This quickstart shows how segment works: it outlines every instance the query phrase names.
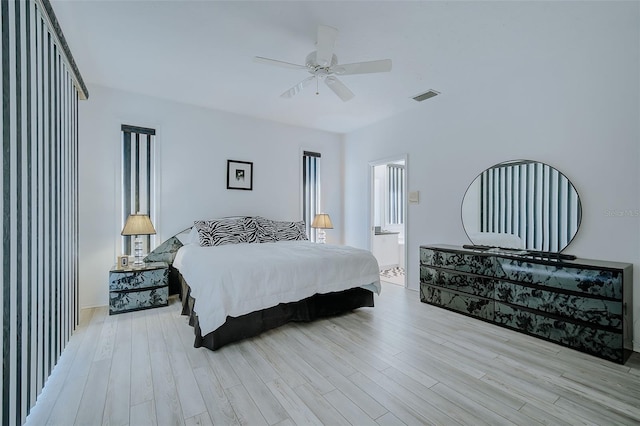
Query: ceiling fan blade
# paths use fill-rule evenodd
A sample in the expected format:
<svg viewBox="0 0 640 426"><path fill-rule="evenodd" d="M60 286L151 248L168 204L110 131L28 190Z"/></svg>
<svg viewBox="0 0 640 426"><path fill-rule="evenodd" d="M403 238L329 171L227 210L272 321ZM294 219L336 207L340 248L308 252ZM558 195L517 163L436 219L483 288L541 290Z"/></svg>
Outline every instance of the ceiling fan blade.
<svg viewBox="0 0 640 426"><path fill-rule="evenodd" d="M370 73L387 72L391 71L392 67L392 62L389 58L388 59L380 60L347 64L337 65L331 68L332 72L338 75L346 75Z"/></svg>
<svg viewBox="0 0 640 426"><path fill-rule="evenodd" d="M316 61L319 66L329 66L331 63L338 33L338 29L328 26L320 25L318 28L316 55Z"/></svg>
<svg viewBox="0 0 640 426"><path fill-rule="evenodd" d="M290 98L294 96L300 92L313 81L316 77L314 76L310 76L305 79L286 91L280 95L280 97L285 98Z"/></svg>
<svg viewBox="0 0 640 426"><path fill-rule="evenodd" d="M355 96L353 92L349 89L339 80L333 76L328 76L325 80L325 84L339 97L345 102L350 100Z"/></svg>
<svg viewBox="0 0 640 426"><path fill-rule="evenodd" d="M256 56L254 58L254 62L262 63L286 68L295 69L307 69L307 67L303 65L300 65L282 61L267 58Z"/></svg>

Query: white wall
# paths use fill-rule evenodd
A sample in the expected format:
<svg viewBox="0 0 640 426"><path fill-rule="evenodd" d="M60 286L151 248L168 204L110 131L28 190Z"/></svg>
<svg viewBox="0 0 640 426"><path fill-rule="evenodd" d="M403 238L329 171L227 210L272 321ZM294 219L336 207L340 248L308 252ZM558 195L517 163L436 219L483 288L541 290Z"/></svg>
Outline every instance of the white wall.
<svg viewBox="0 0 640 426"><path fill-rule="evenodd" d="M303 149L322 152L322 209L331 215L335 229L327 231L327 242L341 243L343 226L342 182L343 156L342 142L339 136L331 133L299 128L227 113L119 91L99 86L90 86L90 99L80 104L80 307L106 305L108 301L108 272L115 261L120 225L118 220L120 153L120 125L125 124L155 128L157 133L159 176L159 216L156 225L159 243L190 225L194 220L233 215L258 215L281 220L301 220L300 200L301 158ZM226 163L228 159L254 162L254 191L226 190Z"/></svg>
<svg viewBox="0 0 640 426"><path fill-rule="evenodd" d="M369 247L368 225L362 218L368 218L368 162L408 153L408 191L421 191L419 204L408 204L408 281L410 289L419 287L419 245L436 243L464 244L468 242L460 220L461 201L468 186L483 169L502 161L516 159L538 160L557 168L573 182L582 200L583 218L580 230L566 252L581 257L634 263L634 330L636 351L640 349L640 218L638 214L640 207L640 107L640 17L638 3L540 2L527 4L527 12L506 26L520 31L500 33L504 26L494 25L496 43L479 47L478 55L492 60L470 64L467 77L448 87L432 87L443 94L415 106L413 110L345 136L345 243L361 247ZM476 22L469 21L469 33L477 32ZM510 7L502 1L485 7ZM611 212L632 211L619 217Z"/></svg>
<svg viewBox="0 0 640 426"><path fill-rule="evenodd" d="M385 227L385 189L386 187L385 183L386 175L385 177L386 165L379 165L374 167L374 189L375 193L373 199L375 203L374 206L374 221L373 226L380 226L383 230Z"/></svg>
<svg viewBox="0 0 640 426"><path fill-rule="evenodd" d="M478 233L481 229L480 213L482 210L480 194L481 190L480 179L476 178L468 187L463 197L463 201L461 201L461 219L468 237L471 233Z"/></svg>

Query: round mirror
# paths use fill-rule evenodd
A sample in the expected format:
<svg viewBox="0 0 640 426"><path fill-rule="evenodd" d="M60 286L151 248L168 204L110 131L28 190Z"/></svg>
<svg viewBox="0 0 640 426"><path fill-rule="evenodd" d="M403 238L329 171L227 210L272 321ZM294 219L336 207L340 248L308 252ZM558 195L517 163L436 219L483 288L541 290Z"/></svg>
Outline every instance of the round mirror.
<svg viewBox="0 0 640 426"><path fill-rule="evenodd" d="M473 244L498 247L559 253L569 244L578 231L581 220L581 203L575 187L562 173L547 164L528 160L516 160L497 164L482 172L471 184L465 194L462 204L462 219L465 232Z"/></svg>

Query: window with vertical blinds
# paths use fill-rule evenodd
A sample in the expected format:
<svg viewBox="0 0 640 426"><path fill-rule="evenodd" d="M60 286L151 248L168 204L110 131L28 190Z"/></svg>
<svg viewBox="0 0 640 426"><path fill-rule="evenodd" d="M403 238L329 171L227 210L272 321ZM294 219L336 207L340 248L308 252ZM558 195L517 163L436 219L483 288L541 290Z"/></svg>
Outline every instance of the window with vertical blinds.
<svg viewBox="0 0 640 426"><path fill-rule="evenodd" d="M78 101L89 97L48 0L12 1L0 0L0 41L2 108L0 123L2 170L0 174L2 225L0 229L0 249L2 288L0 295L2 349L0 425L22 424L61 355L78 322L78 246L79 242L78 197Z"/></svg>
<svg viewBox="0 0 640 426"><path fill-rule="evenodd" d="M320 166L321 154L315 152L303 151L303 176L302 180L303 204L303 219L306 225L306 231L310 240L315 242L316 239L315 230L310 227L316 214L320 212Z"/></svg>
<svg viewBox="0 0 640 426"><path fill-rule="evenodd" d="M140 213L149 215L153 224L157 226L155 214L155 138L156 130L128 125L122 125L122 196L121 229L123 228L128 216L132 214ZM129 255L133 252L132 245L133 238L129 236L122 236L122 254ZM143 242L143 250L148 253L153 245L155 236L146 235L140 236Z"/></svg>
<svg viewBox="0 0 640 426"><path fill-rule="evenodd" d="M405 179L405 171L404 166L396 164L389 164L387 167L387 183L388 187L387 194L388 198L387 203L387 224L403 224L404 215Z"/></svg>

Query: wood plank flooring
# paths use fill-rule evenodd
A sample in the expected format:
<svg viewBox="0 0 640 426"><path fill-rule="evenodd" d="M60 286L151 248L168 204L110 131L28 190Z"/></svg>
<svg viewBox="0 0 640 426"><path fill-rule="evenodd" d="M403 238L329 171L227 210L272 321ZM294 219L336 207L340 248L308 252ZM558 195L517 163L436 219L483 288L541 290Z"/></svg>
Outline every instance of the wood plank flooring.
<svg viewBox="0 0 640 426"><path fill-rule="evenodd" d="M27 419L27 425L209 425L213 424L274 425L414 425L418 424L517 425L620 425L640 424L640 355L635 353L626 365L619 365L421 303L417 293L391 284L383 284L383 293L375 298L376 308L363 308L341 316L309 323L290 324L213 352L205 348L193 349L193 330L181 315L179 301L172 299L169 307L110 316L105 307L82 311L82 321Z"/></svg>

